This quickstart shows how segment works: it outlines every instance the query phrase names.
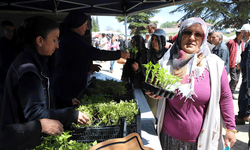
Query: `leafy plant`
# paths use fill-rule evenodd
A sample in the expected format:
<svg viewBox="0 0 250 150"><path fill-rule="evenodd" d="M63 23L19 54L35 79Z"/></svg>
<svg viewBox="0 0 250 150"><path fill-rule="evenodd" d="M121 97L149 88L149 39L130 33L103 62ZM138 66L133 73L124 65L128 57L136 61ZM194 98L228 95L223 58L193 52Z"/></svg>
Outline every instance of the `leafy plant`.
<svg viewBox="0 0 250 150"><path fill-rule="evenodd" d="M143 64L143 65L146 69L146 73L145 82L149 81L148 80L148 76L150 72L153 65L151 61L146 64Z"/></svg>
<svg viewBox="0 0 250 150"><path fill-rule="evenodd" d="M164 89L169 89L174 88L175 90L180 83L180 78L176 76L172 75L171 74L168 70L164 68L160 68L160 65L158 63L154 65L151 61L146 64L143 64L143 65L146 69L146 75L145 82L147 82L147 79L150 72L151 72L152 76L151 78L151 82L150 82L152 85L154 80L154 85L160 87Z"/></svg>
<svg viewBox="0 0 250 150"><path fill-rule="evenodd" d="M121 96L126 94L127 89L126 88L126 84L127 86L128 82L119 82L114 80L110 80L108 79L104 81L105 80L94 79L96 80L93 80L88 88L91 95L114 95Z"/></svg>
<svg viewBox="0 0 250 150"><path fill-rule="evenodd" d="M80 111L87 114L90 119L90 126L109 125L116 125L118 122L120 117L126 117L127 124L128 124L132 123L134 116L138 114L138 109L137 104L134 100L126 101L122 101L122 100L118 103L114 101L110 98L106 98L102 96L87 96L82 100L85 104L76 109ZM74 125L74 127L81 127L78 125Z"/></svg>
<svg viewBox="0 0 250 150"><path fill-rule="evenodd" d="M68 132L62 132L62 134L57 136L52 136L52 135L45 137L44 138L41 144L34 149L35 150L74 150L87 150L94 145L98 144L97 143L96 141L92 143L87 143L85 144L81 142L77 142L74 140L70 140L69 138L73 135L70 135L71 131L66 131Z"/></svg>
<svg viewBox="0 0 250 150"><path fill-rule="evenodd" d="M153 65L152 69L151 70L151 74L152 74L151 78L151 82L149 83L153 83L153 82L155 78L156 73L157 74L160 67L160 64L156 63L158 64ZM156 78L155 84L157 84L159 79Z"/></svg>
<svg viewBox="0 0 250 150"><path fill-rule="evenodd" d="M130 53L135 53L135 55L138 51L137 47L133 45L132 44L132 48L126 47L124 47L124 50L128 51Z"/></svg>

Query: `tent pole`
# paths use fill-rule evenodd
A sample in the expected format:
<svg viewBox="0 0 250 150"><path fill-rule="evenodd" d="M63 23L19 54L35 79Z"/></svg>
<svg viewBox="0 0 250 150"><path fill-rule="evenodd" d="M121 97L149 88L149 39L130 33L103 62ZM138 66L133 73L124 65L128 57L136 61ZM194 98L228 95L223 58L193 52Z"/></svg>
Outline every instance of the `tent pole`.
<svg viewBox="0 0 250 150"><path fill-rule="evenodd" d="M126 41L125 42L127 47L128 47L128 43L127 30L127 14L125 12L125 33Z"/></svg>

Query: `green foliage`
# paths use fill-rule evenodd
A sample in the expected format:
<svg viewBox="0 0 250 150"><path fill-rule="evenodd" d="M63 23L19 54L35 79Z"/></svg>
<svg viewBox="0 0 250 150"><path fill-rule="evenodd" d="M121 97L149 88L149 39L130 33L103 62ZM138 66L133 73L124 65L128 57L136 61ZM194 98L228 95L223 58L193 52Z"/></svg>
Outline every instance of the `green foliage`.
<svg viewBox="0 0 250 150"><path fill-rule="evenodd" d="M145 82L149 81L148 80L148 76L150 72L153 65L151 61L146 64L143 64L143 65L146 69L146 73Z"/></svg>
<svg viewBox="0 0 250 150"><path fill-rule="evenodd" d="M150 18L155 17L153 16L161 11L159 10L151 10L153 11L139 13L135 15L128 16L127 19L127 23L129 23L129 26L128 27L131 31L130 35L137 35L146 34L148 32L146 28L145 27L151 22L150 19ZM116 20L117 18L119 22L123 22L125 20L124 17L120 16L116 17Z"/></svg>
<svg viewBox="0 0 250 150"><path fill-rule="evenodd" d="M124 50L129 52L131 55L131 53L135 53L135 55L138 51L137 47L133 45L132 44L132 49L125 46L124 49Z"/></svg>
<svg viewBox="0 0 250 150"><path fill-rule="evenodd" d="M183 21L191 17L199 17L206 21L215 21L214 25L215 29L230 28L228 27L238 28L238 29L242 27L242 25L249 22L249 15L250 9L249 0L242 0L238 1L232 0L206 0L198 2L193 2L181 5L170 13L179 12L185 12L186 14L177 22L182 21Z"/></svg>
<svg viewBox="0 0 250 150"><path fill-rule="evenodd" d="M154 65L153 66L151 70L151 74L152 74L151 78L151 82L149 83L153 83L153 81L155 77L156 73L157 74L160 67L160 65L158 63ZM158 83L158 79L156 79L155 84L156 85Z"/></svg>
<svg viewBox="0 0 250 150"><path fill-rule="evenodd" d="M151 80L150 84L151 83L152 85L154 80L155 80L154 85L160 87L164 89L169 89L174 87L175 90L180 83L180 78L176 76L172 75L171 74L168 70L164 68L160 68L160 65L158 63L154 65L151 61L146 64L143 64L143 65L146 69L146 79L148 78L148 75L150 71L152 75ZM145 80L146 83L147 80Z"/></svg>
<svg viewBox="0 0 250 150"><path fill-rule="evenodd" d="M93 16L92 18L92 32L99 32L99 26L98 17L96 17L96 20Z"/></svg>
<svg viewBox="0 0 250 150"><path fill-rule="evenodd" d="M127 82L119 82L114 80L110 80L108 79L104 81L105 80L101 80L97 79L95 80L91 83L92 85L93 86L89 87L89 90L92 95L117 95L121 96L126 94L126 86Z"/></svg>
<svg viewBox="0 0 250 150"><path fill-rule="evenodd" d="M70 131L66 132L62 132L62 134L57 136L52 136L52 135L45 137L44 138L41 144L34 149L35 150L87 150L94 145L98 144L97 143L96 141L92 143L87 143L85 144L81 142L77 142L74 140L69 140L69 138L73 135L70 135Z"/></svg>
<svg viewBox="0 0 250 150"><path fill-rule="evenodd" d="M160 25L160 28L171 28L176 24L178 23L175 21L170 22L168 21Z"/></svg>
<svg viewBox="0 0 250 150"><path fill-rule="evenodd" d="M85 104L78 107L77 110L87 114L90 119L90 126L109 125L115 125L117 124L120 117L126 117L127 124L131 123L135 115L138 114L138 109L137 104L134 100L126 101L122 101L122 100L118 103L114 101L110 98L105 98L102 96L85 96L81 101L85 103ZM82 126L76 125L73 126L76 127L80 127Z"/></svg>

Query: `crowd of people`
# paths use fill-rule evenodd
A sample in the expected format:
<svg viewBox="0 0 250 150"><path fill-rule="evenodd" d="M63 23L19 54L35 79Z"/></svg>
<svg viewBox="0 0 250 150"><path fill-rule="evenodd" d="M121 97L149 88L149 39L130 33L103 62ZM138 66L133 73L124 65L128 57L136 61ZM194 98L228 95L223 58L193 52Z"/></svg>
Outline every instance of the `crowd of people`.
<svg viewBox="0 0 250 150"><path fill-rule="evenodd" d="M18 29L16 42L12 42L14 35L14 24L9 21L3 21L1 25L4 30L4 35L0 40L0 149L30 149L38 145L42 134L59 135L73 123L88 124L89 119L87 115L73 109L73 106L79 105L78 94L86 87L89 74L100 70L101 66L97 64L93 64L93 60L110 61L110 72L113 72L114 61L122 58L127 60L123 68L122 81L128 81L128 77L139 89L145 78L145 68L143 64L150 62L154 64L160 63L161 68L168 69L173 76L179 77L181 81L176 90L176 96L171 100L147 91L143 91L150 107L157 120L157 131L163 150L179 150L184 149L193 150L202 149L200 150L214 149L221 150L228 146L233 146L236 141L236 125L243 124L250 119L250 105L248 101L250 94L250 75L248 50L250 50L249 36L250 24L245 24L241 29L236 31L236 38L226 43L223 42L223 34L219 32L208 32L206 24L201 18L190 18L182 22L178 34L167 39L166 32L162 29L158 29L156 23L150 23L145 27L149 30L144 39L140 34L133 36L128 47L137 46L138 53L135 59L130 58L130 54L124 50L125 43L120 35L116 41L114 36L107 37L104 33L98 43L92 44L86 43L82 37L87 29L88 16L81 11L71 11L59 26L55 21L41 16L28 17L22 26ZM239 80L240 72L243 76L238 100L239 110L238 116L235 121L233 101L235 89ZM226 128L226 133L224 141L222 134L223 121ZM228 72L231 78L228 82ZM17 42L19 46L14 46Z"/></svg>

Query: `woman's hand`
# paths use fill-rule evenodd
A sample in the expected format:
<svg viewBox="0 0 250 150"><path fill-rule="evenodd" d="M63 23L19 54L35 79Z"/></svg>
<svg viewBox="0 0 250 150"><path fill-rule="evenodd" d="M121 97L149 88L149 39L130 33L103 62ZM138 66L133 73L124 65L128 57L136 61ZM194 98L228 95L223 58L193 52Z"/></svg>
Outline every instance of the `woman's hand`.
<svg viewBox="0 0 250 150"><path fill-rule="evenodd" d="M166 42L166 44L165 48L169 49L172 45L172 43L168 42Z"/></svg>
<svg viewBox="0 0 250 150"><path fill-rule="evenodd" d="M101 70L102 66L98 64L93 64L90 69L90 71L91 73L98 72Z"/></svg>
<svg viewBox="0 0 250 150"><path fill-rule="evenodd" d="M87 115L82 113L82 112L79 111L78 120L78 124L82 125L89 124L89 121L88 123L89 119Z"/></svg>
<svg viewBox="0 0 250 150"><path fill-rule="evenodd" d="M132 65L132 67L134 71L138 71L138 67L139 69L138 63L134 62Z"/></svg>
<svg viewBox="0 0 250 150"><path fill-rule="evenodd" d="M76 99L78 98L73 98L72 101L72 105L75 106L76 105L80 105L80 100Z"/></svg>
<svg viewBox="0 0 250 150"><path fill-rule="evenodd" d="M128 59L126 58L130 58L130 54L129 53L125 51L121 51L121 58Z"/></svg>
<svg viewBox="0 0 250 150"><path fill-rule="evenodd" d="M44 133L49 135L58 136L56 135L61 135L63 131L64 131L63 126L60 122L61 121L50 119L41 119L38 121L40 121L42 129L42 133Z"/></svg>
<svg viewBox="0 0 250 150"><path fill-rule="evenodd" d="M146 94L150 97L154 99L160 99L165 98L158 95L156 95L148 91L145 91L145 95Z"/></svg>
<svg viewBox="0 0 250 150"><path fill-rule="evenodd" d="M230 147L232 147L236 141L236 137L234 132L228 131L227 130L224 141L225 143L225 147L229 146L228 143L229 141L230 143Z"/></svg>

